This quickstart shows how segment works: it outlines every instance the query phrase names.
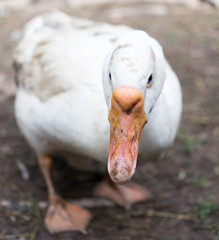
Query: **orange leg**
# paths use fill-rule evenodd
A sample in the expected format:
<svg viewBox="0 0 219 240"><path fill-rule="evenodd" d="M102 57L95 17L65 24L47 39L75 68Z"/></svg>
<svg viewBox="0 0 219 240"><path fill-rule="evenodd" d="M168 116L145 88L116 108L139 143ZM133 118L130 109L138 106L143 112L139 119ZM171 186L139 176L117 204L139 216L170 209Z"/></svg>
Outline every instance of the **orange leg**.
<svg viewBox="0 0 219 240"><path fill-rule="evenodd" d="M50 173L52 165L52 158L48 157L39 157L38 162L46 182L48 189L50 206L48 208L45 220L45 224L47 228L50 233L54 233L66 231L79 231L86 234L86 228L91 218L91 213L88 211L79 207L66 202L58 195L56 193L52 182Z"/></svg>
<svg viewBox="0 0 219 240"><path fill-rule="evenodd" d="M123 185L118 185L113 182L110 178L111 177L107 177L104 181L97 185L96 190L95 188L94 194L95 196L107 198L112 200L117 204L128 209L130 208L132 204L139 202L145 201L151 198L152 196L150 192L146 189L137 184L130 182Z"/></svg>

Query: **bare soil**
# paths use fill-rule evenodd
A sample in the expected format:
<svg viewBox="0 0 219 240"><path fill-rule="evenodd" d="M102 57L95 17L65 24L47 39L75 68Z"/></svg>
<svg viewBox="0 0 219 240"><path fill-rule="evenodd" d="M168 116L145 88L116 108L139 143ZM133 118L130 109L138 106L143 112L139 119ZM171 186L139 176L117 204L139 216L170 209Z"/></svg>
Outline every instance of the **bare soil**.
<svg viewBox="0 0 219 240"><path fill-rule="evenodd" d="M168 153L166 157L155 162L146 162L139 165L134 180L149 189L153 194L153 199L145 203L141 203L134 206L128 211L116 206L112 207L98 207L90 209L94 217L89 226L87 236L80 233L66 233L50 235L43 225L45 210L38 207L37 203L41 201L47 201L47 188L37 165L36 156L25 141L16 125L13 108L15 91L14 76L12 65L12 52L15 42L11 40L16 37L24 23L42 10L30 11L12 11L8 15L0 17L0 180L0 201L7 200L11 203L9 207L0 206L0 239L13 239L48 240L52 239L97 240L107 239L126 240L215 240L219 239L219 93L219 23L218 12L213 11L193 11L180 6L171 6L169 15L153 15L143 14L126 16L114 18L108 14L112 9L129 6L133 9L146 6L142 3L134 4L123 4L94 6L76 10L68 8L64 10L74 15L111 23L121 23L129 25L135 28L145 30L159 41L163 47L166 56L179 77L182 85L184 102L184 109L181 126L174 146ZM94 187L102 177L101 175L82 172L69 168L63 160L59 159L53 171L53 175L56 186L61 195L67 199L74 199L91 198ZM29 182L23 179L16 163L17 159L25 164L30 174ZM20 207L18 203L24 200L32 202L32 207Z"/></svg>

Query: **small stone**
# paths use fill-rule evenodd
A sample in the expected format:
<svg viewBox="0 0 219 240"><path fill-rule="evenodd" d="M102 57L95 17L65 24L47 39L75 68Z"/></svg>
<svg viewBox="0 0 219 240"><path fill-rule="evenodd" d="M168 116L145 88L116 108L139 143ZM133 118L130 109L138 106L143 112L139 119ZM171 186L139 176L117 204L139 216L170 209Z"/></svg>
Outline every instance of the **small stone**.
<svg viewBox="0 0 219 240"><path fill-rule="evenodd" d="M184 180L186 176L186 172L185 171L181 171L178 175L178 179L180 180Z"/></svg>
<svg viewBox="0 0 219 240"><path fill-rule="evenodd" d="M12 215L9 217L12 222L16 222L16 218Z"/></svg>

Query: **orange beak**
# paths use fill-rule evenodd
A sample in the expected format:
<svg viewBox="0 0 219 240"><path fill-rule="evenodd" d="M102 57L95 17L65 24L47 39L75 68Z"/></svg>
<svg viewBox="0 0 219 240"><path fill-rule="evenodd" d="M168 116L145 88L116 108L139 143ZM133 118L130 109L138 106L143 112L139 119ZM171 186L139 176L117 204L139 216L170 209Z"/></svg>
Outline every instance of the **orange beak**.
<svg viewBox="0 0 219 240"><path fill-rule="evenodd" d="M144 126L147 122L147 118L144 112L144 99L141 91L133 87L117 87L112 96L111 103L111 107L109 116L110 126L111 124L110 133L110 143L108 163L108 171L111 178L115 183L119 184L123 184L129 181L135 172L138 152L141 134Z"/></svg>

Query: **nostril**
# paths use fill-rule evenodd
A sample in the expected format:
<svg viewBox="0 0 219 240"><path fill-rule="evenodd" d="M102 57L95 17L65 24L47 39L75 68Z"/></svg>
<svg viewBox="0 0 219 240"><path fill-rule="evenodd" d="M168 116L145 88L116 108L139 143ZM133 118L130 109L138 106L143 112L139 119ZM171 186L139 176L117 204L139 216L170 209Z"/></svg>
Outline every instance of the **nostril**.
<svg viewBox="0 0 219 240"><path fill-rule="evenodd" d="M126 111L129 116L133 111L133 109L134 109L137 104L138 106L138 104L140 101L141 100L137 101L134 103L132 103L134 104L130 106L129 110Z"/></svg>
<svg viewBox="0 0 219 240"><path fill-rule="evenodd" d="M143 96L140 90L137 89L132 87L118 87L115 91L114 90L113 97L116 102L121 108L121 109L129 115L130 114L131 114L134 107L139 104L140 101L141 105L143 106Z"/></svg>
<svg viewBox="0 0 219 240"><path fill-rule="evenodd" d="M127 110L127 114L130 115L132 113L132 109L131 108L128 112Z"/></svg>

